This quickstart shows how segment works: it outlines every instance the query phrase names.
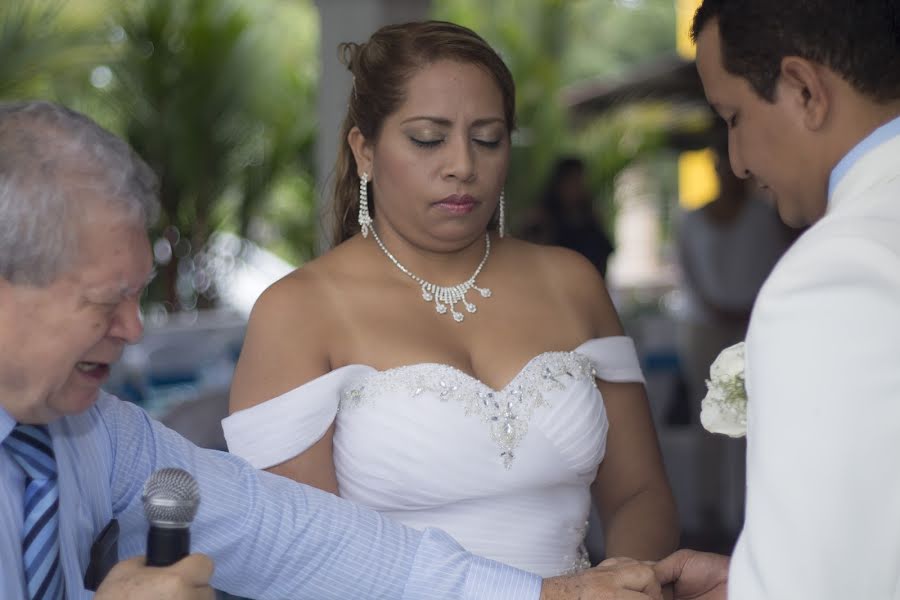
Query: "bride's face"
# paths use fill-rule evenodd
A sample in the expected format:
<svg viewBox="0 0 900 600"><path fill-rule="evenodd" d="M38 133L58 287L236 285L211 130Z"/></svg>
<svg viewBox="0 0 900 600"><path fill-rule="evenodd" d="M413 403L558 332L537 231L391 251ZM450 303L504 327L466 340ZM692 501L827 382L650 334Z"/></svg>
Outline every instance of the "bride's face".
<svg viewBox="0 0 900 600"><path fill-rule="evenodd" d="M388 236L395 233L417 245L438 250L449 250L471 242L483 235L496 208L508 167L510 148L510 134L504 117L502 92L490 73L477 65L443 60L423 68L410 79L404 101L396 112L386 118L377 140L367 150L374 197L376 226Z"/></svg>

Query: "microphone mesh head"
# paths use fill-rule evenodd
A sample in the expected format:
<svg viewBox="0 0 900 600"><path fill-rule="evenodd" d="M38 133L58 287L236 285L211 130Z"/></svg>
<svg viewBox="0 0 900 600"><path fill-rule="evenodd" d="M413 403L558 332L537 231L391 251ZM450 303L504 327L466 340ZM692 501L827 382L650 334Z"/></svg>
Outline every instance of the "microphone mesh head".
<svg viewBox="0 0 900 600"><path fill-rule="evenodd" d="M160 527L187 527L194 520L200 501L199 486L194 478L187 472L178 468L166 468L155 471L148 479L144 485L142 498L146 518L152 525Z"/></svg>

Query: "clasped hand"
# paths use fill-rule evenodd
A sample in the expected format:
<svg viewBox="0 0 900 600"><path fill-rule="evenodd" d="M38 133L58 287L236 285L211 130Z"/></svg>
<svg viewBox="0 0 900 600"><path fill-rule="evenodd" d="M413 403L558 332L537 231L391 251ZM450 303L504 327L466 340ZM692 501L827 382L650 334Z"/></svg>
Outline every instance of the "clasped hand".
<svg viewBox="0 0 900 600"><path fill-rule="evenodd" d="M590 600L726 600L729 558L721 555L690 550L680 550L658 562L639 561L628 558L613 558L605 560L596 567L575 575L559 577L545 580L540 600Z"/></svg>

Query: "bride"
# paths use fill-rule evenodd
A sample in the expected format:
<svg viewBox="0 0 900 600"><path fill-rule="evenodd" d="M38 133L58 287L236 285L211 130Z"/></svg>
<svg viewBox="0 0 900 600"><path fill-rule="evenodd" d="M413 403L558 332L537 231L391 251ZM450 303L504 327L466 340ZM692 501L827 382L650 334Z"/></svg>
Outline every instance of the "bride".
<svg viewBox="0 0 900 600"><path fill-rule="evenodd" d="M442 528L472 552L550 577L588 566L582 544L592 500L599 508L608 555L658 560L674 549L678 536L673 498L664 472L633 343L623 333L603 282L591 263L569 250L537 246L505 236L503 185L509 164L515 102L512 75L494 50L472 31L447 22L423 22L383 27L364 44L342 44L341 52L354 78L336 169L337 246L268 288L254 308L231 390L231 415L222 422L230 450L260 467L371 507L414 528Z"/></svg>

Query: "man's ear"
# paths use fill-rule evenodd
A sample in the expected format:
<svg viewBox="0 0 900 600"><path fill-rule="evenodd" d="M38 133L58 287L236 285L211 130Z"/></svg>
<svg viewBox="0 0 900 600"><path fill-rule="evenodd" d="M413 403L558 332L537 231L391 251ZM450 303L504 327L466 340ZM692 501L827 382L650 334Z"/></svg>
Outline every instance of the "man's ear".
<svg viewBox="0 0 900 600"><path fill-rule="evenodd" d="M372 172L373 153L372 146L359 129L355 125L349 132L347 136L347 141L354 156L358 171L357 175L361 176L363 172L368 172L370 180Z"/></svg>
<svg viewBox="0 0 900 600"><path fill-rule="evenodd" d="M786 94L785 98L800 114L804 124L809 130L817 130L821 128L827 117L831 106L831 91L822 75L820 66L808 60L794 56L789 56L782 59L779 86L779 94Z"/></svg>

